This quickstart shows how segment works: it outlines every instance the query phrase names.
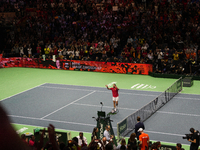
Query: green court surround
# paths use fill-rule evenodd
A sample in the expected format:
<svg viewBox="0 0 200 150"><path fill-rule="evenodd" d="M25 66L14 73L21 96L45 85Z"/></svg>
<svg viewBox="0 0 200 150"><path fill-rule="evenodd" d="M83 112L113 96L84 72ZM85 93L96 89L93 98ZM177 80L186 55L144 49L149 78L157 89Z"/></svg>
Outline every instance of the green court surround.
<svg viewBox="0 0 200 150"><path fill-rule="evenodd" d="M127 89L134 90L130 88L136 84L143 84L147 85L156 86L157 87L153 89L149 88L143 90L150 91L155 91L162 92L166 90L172 83L176 81L176 79L162 78L156 78L146 75L135 75L127 74L105 73L94 72L82 71L77 71L55 70L48 69L26 68L2 68L0 71L0 100L2 100L9 97L19 93L38 86L45 83L67 84L72 85L92 86L95 87L105 87L105 85L113 82L117 82L117 86L122 89ZM199 89L200 85L200 81L194 79L194 85L191 87L184 87L181 93L192 94L196 94L200 95ZM33 129L37 127L33 126L16 124L12 124L16 130L16 131L24 127L29 128L21 133L33 132ZM84 133L90 143L91 133ZM78 131L70 131L73 137L78 135ZM163 143L163 144L176 146L175 144L169 143ZM188 145L183 145L186 150L189 149ZM67 131L65 130L56 130L59 131ZM137 90L141 90L143 89L139 89Z"/></svg>

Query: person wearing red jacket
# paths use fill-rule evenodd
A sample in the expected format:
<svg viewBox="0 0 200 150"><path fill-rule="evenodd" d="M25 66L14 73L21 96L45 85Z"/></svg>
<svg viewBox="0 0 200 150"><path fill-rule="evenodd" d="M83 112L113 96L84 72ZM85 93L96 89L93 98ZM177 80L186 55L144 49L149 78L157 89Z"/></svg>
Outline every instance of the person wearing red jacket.
<svg viewBox="0 0 200 150"><path fill-rule="evenodd" d="M118 90L120 89L115 85L117 84L113 84L113 87L111 88L109 88L107 84L106 86L108 90L112 90L113 99L114 111L118 110L117 109L119 97Z"/></svg>

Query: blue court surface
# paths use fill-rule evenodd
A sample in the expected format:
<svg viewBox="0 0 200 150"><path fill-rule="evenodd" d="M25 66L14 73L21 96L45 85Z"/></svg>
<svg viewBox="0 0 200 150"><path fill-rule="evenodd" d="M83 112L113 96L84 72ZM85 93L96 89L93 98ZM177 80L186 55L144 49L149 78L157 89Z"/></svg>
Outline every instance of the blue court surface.
<svg viewBox="0 0 200 150"><path fill-rule="evenodd" d="M96 125L96 121L91 117L97 117L97 111L101 110L100 102L103 103L102 111L109 113L113 108L112 96L111 91L104 88L82 86L51 84L46 83L5 99L0 102L6 109L9 116L10 116L12 123L40 126L47 126L51 122L56 128L76 131L91 132ZM199 122L200 114L200 110L198 107L200 104L200 100L199 95L180 94L180 93L147 120L144 122L145 126L145 132L149 134L151 140L174 143L191 144L186 140L181 138L184 134L189 133L189 130L192 126L196 129L200 130ZM117 134L117 123L124 119L126 117L142 107L154 99L162 93L158 92L142 91L119 89L119 112L115 115L111 115L112 125L116 136Z"/></svg>

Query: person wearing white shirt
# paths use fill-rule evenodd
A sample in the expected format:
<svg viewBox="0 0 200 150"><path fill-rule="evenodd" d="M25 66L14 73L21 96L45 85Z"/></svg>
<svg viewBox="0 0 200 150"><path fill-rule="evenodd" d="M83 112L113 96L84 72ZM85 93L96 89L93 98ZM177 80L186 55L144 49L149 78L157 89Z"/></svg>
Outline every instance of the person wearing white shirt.
<svg viewBox="0 0 200 150"><path fill-rule="evenodd" d="M108 125L107 124L106 129L104 132L104 137L106 137L106 140L109 141L113 138L112 137L109 132L110 130L110 126Z"/></svg>
<svg viewBox="0 0 200 150"><path fill-rule="evenodd" d="M153 60L153 54L151 50L150 50L148 54L147 53L147 57L151 60Z"/></svg>
<svg viewBox="0 0 200 150"><path fill-rule="evenodd" d="M32 49L29 45L29 48L27 48L28 53L28 57L31 58L32 56Z"/></svg>
<svg viewBox="0 0 200 150"><path fill-rule="evenodd" d="M75 55L75 59L79 60L77 59L79 59L79 55L80 51L77 49L76 48Z"/></svg>
<svg viewBox="0 0 200 150"><path fill-rule="evenodd" d="M89 144L87 142L87 141L86 137L83 136L83 132L80 132L78 137L77 135L78 141L78 145L80 146Z"/></svg>
<svg viewBox="0 0 200 150"><path fill-rule="evenodd" d="M23 57L24 53L24 49L23 46L20 46L19 48L20 52L20 56Z"/></svg>

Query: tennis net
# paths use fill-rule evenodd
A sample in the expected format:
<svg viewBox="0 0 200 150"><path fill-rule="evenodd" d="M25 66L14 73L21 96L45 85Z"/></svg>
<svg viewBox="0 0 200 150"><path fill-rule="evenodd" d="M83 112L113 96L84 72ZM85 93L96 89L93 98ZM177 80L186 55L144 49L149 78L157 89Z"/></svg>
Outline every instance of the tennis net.
<svg viewBox="0 0 200 150"><path fill-rule="evenodd" d="M177 80L168 88L166 90L153 100L151 101L146 105L141 108L121 121L122 122L117 123L117 132L118 140L125 136L133 130L134 130L135 125L137 122L137 116L140 116L142 122L144 122L146 120L169 101L177 94L182 90L182 77Z"/></svg>

